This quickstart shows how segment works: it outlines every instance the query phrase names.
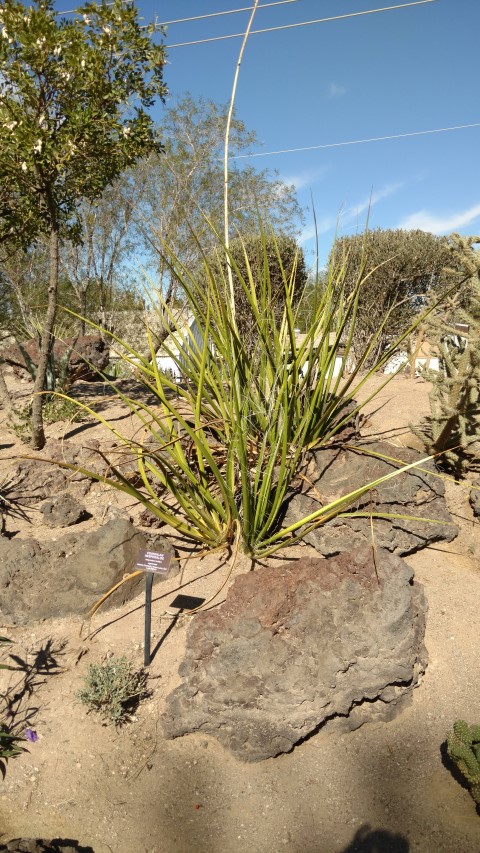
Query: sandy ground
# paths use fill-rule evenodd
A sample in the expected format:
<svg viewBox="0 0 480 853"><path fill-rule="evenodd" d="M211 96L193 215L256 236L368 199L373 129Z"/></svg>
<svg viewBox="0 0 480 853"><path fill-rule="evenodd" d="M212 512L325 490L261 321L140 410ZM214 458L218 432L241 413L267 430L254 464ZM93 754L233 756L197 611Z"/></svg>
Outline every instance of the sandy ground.
<svg viewBox="0 0 480 853"><path fill-rule="evenodd" d="M104 725L75 699L90 662L100 662L110 654L126 654L139 668L143 661L143 593L123 609L99 612L88 631L80 616L49 621L22 628L0 625L0 632L15 640L15 652L32 662L39 649L47 649L58 666L39 679L24 707L39 737L24 754L9 762L0 790L0 842L19 836L73 839L99 853L385 853L476 853L480 852L480 817L470 796L443 765L441 746L455 718L480 723L480 616L479 525L473 523L467 489L450 483L447 489L449 507L461 529L459 537L448 545L427 549L407 559L425 588L429 604L426 639L429 666L409 708L390 724L372 724L346 735L317 733L285 756L255 764L240 764L212 738L194 735L166 742L159 721L167 694L179 683L177 668L182 659L189 616L174 621L170 605L178 591L209 598L220 588L230 569L221 554L181 561L181 575L156 586L153 607L153 660L148 672L151 696L140 704L133 721L119 730ZM368 407L370 414L363 431L381 435L394 445L415 444L407 425L427 409L427 384L398 376ZM95 509L94 525L109 502L120 499L97 488L90 500ZM2 463L25 448L17 445L1 451ZM0 684L12 685L19 674L4 674ZM49 432L60 436L70 428L57 423ZM251 568L242 557L231 575ZM2 431L0 443L12 441L12 435ZM36 536L52 535L37 524ZM96 425L84 433L97 435ZM215 601L224 599L227 586Z"/></svg>

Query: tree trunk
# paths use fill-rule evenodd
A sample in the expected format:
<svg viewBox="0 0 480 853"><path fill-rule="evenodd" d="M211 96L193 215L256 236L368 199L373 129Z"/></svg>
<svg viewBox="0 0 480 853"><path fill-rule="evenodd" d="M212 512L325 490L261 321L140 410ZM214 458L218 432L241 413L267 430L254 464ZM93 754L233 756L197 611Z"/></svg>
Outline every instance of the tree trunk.
<svg viewBox="0 0 480 853"><path fill-rule="evenodd" d="M81 300L80 308L81 320L81 335L84 336L86 332L86 323L85 321L87 313L87 294L88 282L87 285L82 285L81 294L80 292Z"/></svg>
<svg viewBox="0 0 480 853"><path fill-rule="evenodd" d="M59 269L59 238L57 225L53 224L50 233L50 269L47 312L41 338L40 352L33 392L32 415L31 425L32 429L32 445L35 450L41 450L45 444L45 438L42 413L44 398L43 393L46 389L46 381L48 364L53 344L53 331L56 313Z"/></svg>

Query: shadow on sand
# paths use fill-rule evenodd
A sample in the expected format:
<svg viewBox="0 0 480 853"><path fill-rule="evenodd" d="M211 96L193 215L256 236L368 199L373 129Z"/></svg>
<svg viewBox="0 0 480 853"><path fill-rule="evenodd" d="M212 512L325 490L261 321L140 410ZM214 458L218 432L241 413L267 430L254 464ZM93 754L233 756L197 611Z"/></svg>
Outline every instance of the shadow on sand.
<svg viewBox="0 0 480 853"><path fill-rule="evenodd" d="M351 843L340 852L343 853L409 853L410 847L408 840L402 834L392 833L386 830L380 829L373 830L367 823L358 829Z"/></svg>

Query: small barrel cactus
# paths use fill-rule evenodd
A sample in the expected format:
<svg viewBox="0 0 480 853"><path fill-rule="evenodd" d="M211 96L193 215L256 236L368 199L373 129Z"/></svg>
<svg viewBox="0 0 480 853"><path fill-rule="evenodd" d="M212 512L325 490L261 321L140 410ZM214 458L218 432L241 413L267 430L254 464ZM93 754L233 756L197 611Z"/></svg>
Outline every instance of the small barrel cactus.
<svg viewBox="0 0 480 853"><path fill-rule="evenodd" d="M447 737L447 751L449 756L453 761L460 772L468 783L471 794L476 804L480 806L480 725L469 726L464 720L459 720L454 723L453 730Z"/></svg>

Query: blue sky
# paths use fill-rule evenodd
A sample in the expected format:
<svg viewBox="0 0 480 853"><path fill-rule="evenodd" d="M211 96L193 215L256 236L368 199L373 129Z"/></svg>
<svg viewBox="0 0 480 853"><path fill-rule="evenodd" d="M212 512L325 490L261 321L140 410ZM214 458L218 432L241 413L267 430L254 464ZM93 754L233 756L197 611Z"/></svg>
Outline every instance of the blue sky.
<svg viewBox="0 0 480 853"><path fill-rule="evenodd" d="M253 35L247 44L239 79L236 106L238 115L263 143L255 153L266 155L249 161L260 168L277 169L282 179L297 186L300 204L310 207L313 198L319 234L320 260L326 259L338 219L340 233L349 234L364 228L370 201L370 228L420 228L439 234L457 230L463 233L480 233L480 126L442 133L280 154L266 152L331 144L468 124L480 123L478 45L480 26L480 0L435 0L422 5ZM187 92L223 103L229 99L241 38L170 48L164 77L173 99ZM262 0L252 29L281 26L399 4L400 0L299 0L267 7L269 0ZM145 20L167 21L252 6L252 0L140 0L138 5ZM250 12L243 12L168 25L166 45L245 31ZM308 257L313 251L313 222L310 210L302 239Z"/></svg>

